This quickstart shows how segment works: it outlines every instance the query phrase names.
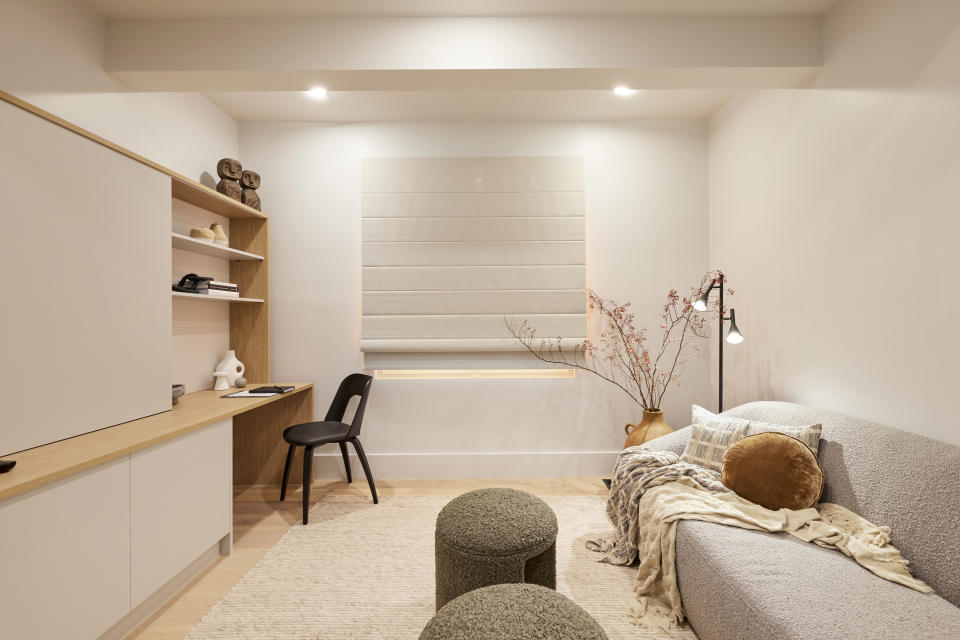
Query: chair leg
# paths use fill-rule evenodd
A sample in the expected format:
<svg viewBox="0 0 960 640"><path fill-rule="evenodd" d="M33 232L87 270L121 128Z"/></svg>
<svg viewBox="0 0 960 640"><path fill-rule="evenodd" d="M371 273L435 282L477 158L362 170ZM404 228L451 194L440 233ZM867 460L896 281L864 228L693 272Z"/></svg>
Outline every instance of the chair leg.
<svg viewBox="0 0 960 640"><path fill-rule="evenodd" d="M342 441L338 443L341 451L343 460L345 467L347 479L347 483L352 483L352 474L348 452L346 445L346 442Z"/></svg>
<svg viewBox="0 0 960 640"><path fill-rule="evenodd" d="M378 498L372 474L366 457L360 441L355 437L350 439L359 458L372 494L374 504L378 504Z"/></svg>
<svg viewBox="0 0 960 640"><path fill-rule="evenodd" d="M280 501L284 501L288 483L289 475L295 450L295 445L289 445L283 474L280 497Z"/></svg>
<svg viewBox="0 0 960 640"><path fill-rule="evenodd" d="M305 447L304 451L303 470L303 524L308 525L308 516L310 504L310 491L312 480L312 469L313 447Z"/></svg>

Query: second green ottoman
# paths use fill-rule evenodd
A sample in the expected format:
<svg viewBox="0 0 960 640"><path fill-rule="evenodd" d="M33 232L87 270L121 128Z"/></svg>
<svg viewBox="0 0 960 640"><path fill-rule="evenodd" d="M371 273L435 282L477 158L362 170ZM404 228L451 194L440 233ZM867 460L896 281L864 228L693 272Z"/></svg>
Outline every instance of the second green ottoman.
<svg viewBox="0 0 960 640"><path fill-rule="evenodd" d="M556 589L556 538L558 529L555 513L542 500L526 492L505 488L495 488L467 492L448 503L438 515L435 538L436 576L436 606L438 610L451 600L474 589L503 583L530 583Z"/></svg>

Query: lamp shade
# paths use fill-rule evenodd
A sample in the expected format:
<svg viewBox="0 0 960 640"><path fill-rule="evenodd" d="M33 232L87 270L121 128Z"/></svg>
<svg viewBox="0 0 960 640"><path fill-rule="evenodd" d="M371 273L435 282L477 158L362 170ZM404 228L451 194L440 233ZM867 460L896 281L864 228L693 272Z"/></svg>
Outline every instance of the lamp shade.
<svg viewBox="0 0 960 640"><path fill-rule="evenodd" d="M743 342L743 337L735 322L735 309L730 309L730 327L726 337L726 341L731 344L738 344Z"/></svg>
<svg viewBox="0 0 960 640"><path fill-rule="evenodd" d="M693 305L694 309L698 311L706 311L708 307L708 300L710 289L711 288L707 288L695 301Z"/></svg>

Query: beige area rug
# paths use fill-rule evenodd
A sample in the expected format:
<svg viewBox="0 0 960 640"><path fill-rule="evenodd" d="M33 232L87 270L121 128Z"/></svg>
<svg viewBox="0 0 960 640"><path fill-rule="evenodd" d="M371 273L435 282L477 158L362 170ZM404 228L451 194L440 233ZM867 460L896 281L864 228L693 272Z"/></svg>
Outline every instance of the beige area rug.
<svg viewBox="0 0 960 640"><path fill-rule="evenodd" d="M433 538L436 515L453 496L385 496L377 506L366 497L335 495L327 496L312 508L309 526L295 525L190 632L187 640L266 640L370 639L415 640L434 613L434 581ZM558 516L558 590L582 606L603 626L611 640L646 640L660 637L629 624L626 619L636 568L595 563L584 548L585 539L611 529L604 513L604 496L543 496Z"/></svg>

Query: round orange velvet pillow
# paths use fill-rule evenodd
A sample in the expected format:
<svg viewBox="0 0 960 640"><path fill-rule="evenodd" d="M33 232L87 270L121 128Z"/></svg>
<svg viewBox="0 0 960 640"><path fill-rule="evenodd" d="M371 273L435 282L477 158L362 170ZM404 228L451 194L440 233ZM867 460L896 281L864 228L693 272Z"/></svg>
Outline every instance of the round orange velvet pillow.
<svg viewBox="0 0 960 640"><path fill-rule="evenodd" d="M816 456L804 443L797 439L780 433L764 432L742 438L727 449L722 469L722 483L743 498L772 510L783 508L795 510L812 507L820 498L823 488L824 477Z"/></svg>

